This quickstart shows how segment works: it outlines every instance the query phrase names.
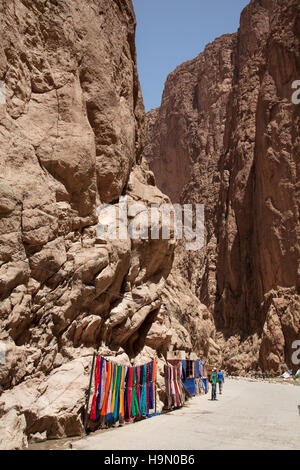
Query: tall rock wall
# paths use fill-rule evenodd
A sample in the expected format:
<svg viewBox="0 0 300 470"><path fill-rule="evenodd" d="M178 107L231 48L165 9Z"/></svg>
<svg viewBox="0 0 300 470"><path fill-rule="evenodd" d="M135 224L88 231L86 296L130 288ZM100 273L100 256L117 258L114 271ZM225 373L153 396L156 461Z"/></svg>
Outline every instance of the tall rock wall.
<svg viewBox="0 0 300 470"><path fill-rule="evenodd" d="M300 332L299 265L299 128L300 106L292 102L293 82L300 79L300 6L297 0L252 0L242 13L238 34L221 37L208 46L197 58L180 66L168 77L160 108L150 112L147 118L148 139L145 154L155 174L157 184L176 202L205 204L206 227L204 249L195 254L177 250L177 268L183 274L198 297L213 313L218 333L219 344L223 344L223 364L230 370L236 372L259 369L269 373L279 373L287 366L292 367L293 341L298 340Z"/></svg>
<svg viewBox="0 0 300 470"><path fill-rule="evenodd" d="M217 208L221 179L219 169L219 163L224 152L223 143L226 121L226 111L231 92L234 69L233 58L233 51L236 41L236 35L225 35L206 47L205 51L195 59L181 65L168 77L163 95L161 108L147 113L147 122L148 138L145 150L145 156L155 174L157 184L171 199L173 203L205 204L205 248L197 252L184 252L184 247L179 246L177 260L180 270L189 281L196 294L201 297L207 306L213 309L216 293L216 249L218 226Z"/></svg>
<svg viewBox="0 0 300 470"><path fill-rule="evenodd" d="M97 350L123 364L139 364L159 356L161 373L164 355L169 348L184 349L208 356L214 330L212 316L178 277L170 276L175 248L174 240L125 239L108 241L96 235L98 206L110 203L118 211L119 196L127 197L127 215L132 222L149 232L148 207L171 202L154 184L154 179L142 157L144 142L144 109L137 75L135 41L135 14L130 0L51 1L47 0L2 0L0 7L0 83L2 92L0 110L0 341L1 349L0 383L4 390L5 414L0 421L0 448L19 448L26 444L28 435L46 432L48 438L76 435L83 431L82 420L93 351Z"/></svg>

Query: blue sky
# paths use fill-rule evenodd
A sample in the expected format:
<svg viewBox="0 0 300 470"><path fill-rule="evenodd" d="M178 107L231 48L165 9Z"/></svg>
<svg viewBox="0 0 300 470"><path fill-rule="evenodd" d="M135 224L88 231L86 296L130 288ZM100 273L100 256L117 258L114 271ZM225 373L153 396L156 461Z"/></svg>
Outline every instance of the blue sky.
<svg viewBox="0 0 300 470"><path fill-rule="evenodd" d="M133 0L135 10L137 18L137 46L139 77L141 83L146 111L147 110L160 106L162 93L167 75L183 62L197 56L205 47L209 43L222 34L236 32L239 26L240 13L250 0Z"/></svg>

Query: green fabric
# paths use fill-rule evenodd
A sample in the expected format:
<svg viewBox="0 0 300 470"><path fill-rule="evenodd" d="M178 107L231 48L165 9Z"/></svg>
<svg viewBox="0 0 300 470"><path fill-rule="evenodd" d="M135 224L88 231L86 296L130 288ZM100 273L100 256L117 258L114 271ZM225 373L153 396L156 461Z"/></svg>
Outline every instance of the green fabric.
<svg viewBox="0 0 300 470"><path fill-rule="evenodd" d="M212 383L217 384L217 376L216 372L212 372L211 379Z"/></svg>
<svg viewBox="0 0 300 470"><path fill-rule="evenodd" d="M139 405L137 395L136 389L137 383L137 377L136 366L134 369L133 381L132 388L132 395L131 412L131 416L136 416L140 415Z"/></svg>
<svg viewBox="0 0 300 470"><path fill-rule="evenodd" d="M112 399L111 408L111 413L112 415L114 410L115 404L116 390L116 386L118 371L119 366L117 364L115 365L113 381L112 394L111 401Z"/></svg>
<svg viewBox="0 0 300 470"><path fill-rule="evenodd" d="M120 390L120 386L122 370L122 366L117 366L117 377L115 385L116 390L115 393L115 400L113 412L113 421L116 422L118 421L119 417L119 412L120 402L119 398Z"/></svg>

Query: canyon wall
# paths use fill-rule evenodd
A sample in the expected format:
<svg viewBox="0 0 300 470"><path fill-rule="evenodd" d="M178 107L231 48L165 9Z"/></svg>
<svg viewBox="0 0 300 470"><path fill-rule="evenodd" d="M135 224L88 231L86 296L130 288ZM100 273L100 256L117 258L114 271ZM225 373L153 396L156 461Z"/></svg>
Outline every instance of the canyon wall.
<svg viewBox="0 0 300 470"><path fill-rule="evenodd" d="M2 0L0 7L0 75L1 93L0 116L0 342L1 348L0 383L3 389L4 415L0 421L0 447L5 449L26 447L29 435L43 433L49 438L77 435L83 432L83 416L93 352L98 351L122 364L142 364L159 356L159 386L161 399L164 357L169 349L183 349L207 358L214 345L214 327L212 315L191 291L178 273L171 273L176 240L131 239L128 234L121 240L108 240L97 232L99 207L109 203L116 209L117 225L121 224L118 202L126 197L128 219L145 233L149 231L148 209L153 205L169 204L170 200L155 185L153 176L142 156L144 144L144 109L136 68L135 31L136 22L131 0L52 1L48 0ZM110 227L113 219L106 220Z"/></svg>
<svg viewBox="0 0 300 470"><path fill-rule="evenodd" d="M205 204L205 247L196 253L184 251L182 244L176 250L176 268L188 281L194 293L209 309L214 317L219 345L222 345L222 363L230 371L236 373L258 370L277 375L287 367L298 369L297 363L292 364L293 342L299 340L300 328L299 263L299 205L300 105L292 100L294 82L300 79L300 6L298 0L252 0L242 13L239 31L235 34L222 36L207 46L197 58L181 65L168 77L163 95L161 107L148 113L147 118L148 141L145 150L145 156L155 174L157 184L174 202Z"/></svg>

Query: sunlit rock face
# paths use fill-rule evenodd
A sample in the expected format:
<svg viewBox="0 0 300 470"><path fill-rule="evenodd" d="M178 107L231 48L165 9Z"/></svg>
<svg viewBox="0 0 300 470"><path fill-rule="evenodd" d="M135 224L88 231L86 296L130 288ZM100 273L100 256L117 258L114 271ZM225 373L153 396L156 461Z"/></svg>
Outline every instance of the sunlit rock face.
<svg viewBox="0 0 300 470"><path fill-rule="evenodd" d="M144 144L144 110L137 73L135 43L135 14L130 0L53 1L35 0L2 0L0 7L0 255L0 383L4 390L5 414L0 421L0 447L6 449L25 446L29 435L46 434L48 438L76 435L83 431L82 419L93 353L97 350L123 364L142 364L159 356L159 373L163 368L162 356L170 349L183 349L207 357L210 352L210 337L215 337L212 315L191 292L187 283L175 274L170 275L173 263L175 239L132 239L128 236L121 239L105 240L97 236L98 213L103 204L110 204L117 209L120 197L128 199L128 220L138 226L140 214L132 207L139 203L145 208L142 220L144 231L150 232L150 220L145 215L152 205L170 204L170 200L155 185L153 176L142 156ZM160 374L159 385L164 383Z"/></svg>
<svg viewBox="0 0 300 470"><path fill-rule="evenodd" d="M187 279L195 295L207 306L214 317L219 344L223 344L223 365L235 373L260 370L276 375L287 367L299 368L292 361L294 341L300 339L299 254L299 156L300 152L299 121L299 91L295 90L300 79L300 6L297 0L262 1L252 0L242 13L239 31L235 34L222 36L212 43L195 59L181 65L168 77L163 95L161 107L147 113L148 138L144 154L155 174L157 185L175 202L205 204L206 230L205 248L197 253L185 253L181 246L176 253L176 268Z"/></svg>

